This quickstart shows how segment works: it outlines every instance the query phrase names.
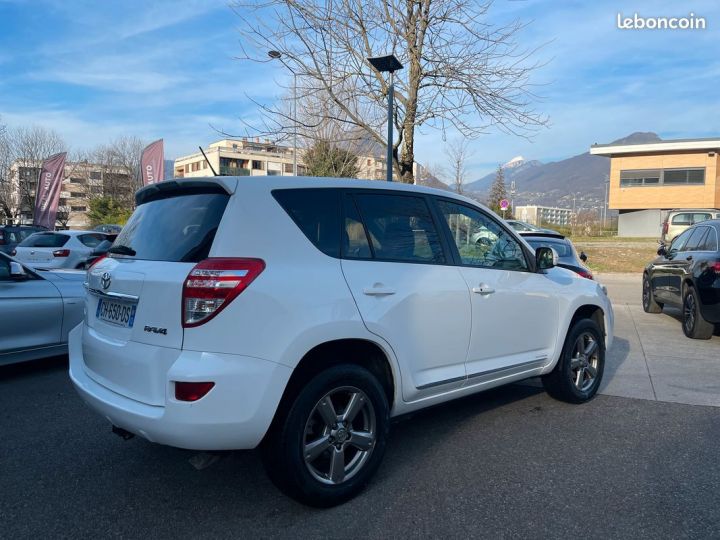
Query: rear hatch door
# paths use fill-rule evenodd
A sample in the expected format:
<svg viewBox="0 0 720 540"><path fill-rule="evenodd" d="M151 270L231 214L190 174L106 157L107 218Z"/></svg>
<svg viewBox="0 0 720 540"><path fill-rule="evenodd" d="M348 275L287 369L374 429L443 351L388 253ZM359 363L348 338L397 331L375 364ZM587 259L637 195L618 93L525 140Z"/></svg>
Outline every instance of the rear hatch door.
<svg viewBox="0 0 720 540"><path fill-rule="evenodd" d="M182 291L185 278L197 262L207 258L229 198L226 188L217 183L209 182L194 189L169 189L165 186L152 197L144 198L109 251L109 256L92 267L88 272L86 310L86 335L83 341L83 351L88 374L98 382L118 393L145 403L160 405L165 401L166 373L178 355L183 343L182 310Z"/></svg>

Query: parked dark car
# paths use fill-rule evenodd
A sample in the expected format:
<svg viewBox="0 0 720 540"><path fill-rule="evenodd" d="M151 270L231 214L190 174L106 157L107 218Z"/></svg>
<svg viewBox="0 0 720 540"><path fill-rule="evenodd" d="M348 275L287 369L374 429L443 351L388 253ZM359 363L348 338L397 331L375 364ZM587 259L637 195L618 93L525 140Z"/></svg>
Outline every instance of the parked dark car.
<svg viewBox="0 0 720 540"><path fill-rule="evenodd" d="M697 223L677 236L668 247L662 244L658 250L658 257L645 268L643 275L643 290L642 297L644 311L650 313L660 313L665 305L682 308L682 327L686 336L697 339L710 339L714 332L716 324L720 323L720 253L719 249L720 227L720 218Z"/></svg>
<svg viewBox="0 0 720 540"><path fill-rule="evenodd" d="M0 226L0 252L11 254L14 248L27 237L36 232L44 231L45 229L39 227L14 225L16 226Z"/></svg>
<svg viewBox="0 0 720 540"><path fill-rule="evenodd" d="M587 261L587 257L583 251L578 255L574 246L570 240L564 236L558 233L520 232L520 234L533 248L544 247L549 247L555 250L558 255L558 266L566 268L588 279L593 279L592 272L583 264Z"/></svg>

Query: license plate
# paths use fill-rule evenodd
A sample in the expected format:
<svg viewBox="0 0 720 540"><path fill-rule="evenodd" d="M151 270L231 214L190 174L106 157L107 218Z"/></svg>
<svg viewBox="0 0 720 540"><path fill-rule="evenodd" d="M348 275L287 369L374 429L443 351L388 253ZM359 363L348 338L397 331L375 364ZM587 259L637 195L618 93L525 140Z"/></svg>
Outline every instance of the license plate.
<svg viewBox="0 0 720 540"><path fill-rule="evenodd" d="M96 318L105 322L123 327L132 328L135 317L137 304L122 302L99 298L96 313Z"/></svg>

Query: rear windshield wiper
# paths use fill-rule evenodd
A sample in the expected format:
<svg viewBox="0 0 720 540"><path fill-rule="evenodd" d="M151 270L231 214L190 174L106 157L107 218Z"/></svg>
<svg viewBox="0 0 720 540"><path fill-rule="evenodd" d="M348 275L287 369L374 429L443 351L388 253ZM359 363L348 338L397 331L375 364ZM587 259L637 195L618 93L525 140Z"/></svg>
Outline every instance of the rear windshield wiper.
<svg viewBox="0 0 720 540"><path fill-rule="evenodd" d="M136 255L136 251L129 246L121 245L117 245L119 246L114 246L109 249L107 253L112 253L124 255L132 256Z"/></svg>

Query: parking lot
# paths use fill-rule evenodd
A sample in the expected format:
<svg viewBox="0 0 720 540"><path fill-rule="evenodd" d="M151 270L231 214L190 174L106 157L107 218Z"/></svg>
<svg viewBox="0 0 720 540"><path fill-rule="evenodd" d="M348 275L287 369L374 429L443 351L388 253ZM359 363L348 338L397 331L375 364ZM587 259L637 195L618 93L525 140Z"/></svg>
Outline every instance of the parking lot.
<svg viewBox="0 0 720 540"><path fill-rule="evenodd" d="M533 381L484 393L396 420L385 459L376 478L362 495L342 506L327 510L308 509L281 495L265 477L257 452L232 452L204 471L196 471L188 462L193 453L150 444L138 437L126 442L111 434L109 425L79 401L68 379L66 358L0 368L0 529L4 538L57 537L333 537L539 537L716 538L720 529L720 473L716 465L720 398L720 335L708 341L687 340L671 310L659 315L644 314L640 302L640 278L636 275L601 275L616 308L616 341L608 355L602 394L585 406L573 406L550 399Z"/></svg>

